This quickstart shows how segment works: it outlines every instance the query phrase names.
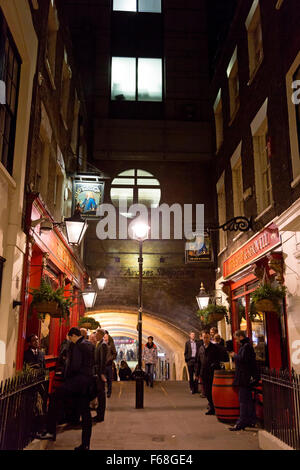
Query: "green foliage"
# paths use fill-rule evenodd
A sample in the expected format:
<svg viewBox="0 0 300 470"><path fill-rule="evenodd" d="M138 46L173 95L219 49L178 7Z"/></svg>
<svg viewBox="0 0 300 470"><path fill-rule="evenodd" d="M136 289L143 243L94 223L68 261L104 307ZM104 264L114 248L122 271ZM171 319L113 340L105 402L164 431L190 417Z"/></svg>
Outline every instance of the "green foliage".
<svg viewBox="0 0 300 470"><path fill-rule="evenodd" d="M202 309L197 311L197 315L200 319L202 323L208 325L212 323L211 316L215 314L219 314L223 316L223 317L227 317L228 313L227 309L226 307L222 305L208 304L208 306Z"/></svg>
<svg viewBox="0 0 300 470"><path fill-rule="evenodd" d="M273 287L269 284L267 283L259 286L252 294L252 303L255 305L258 301L266 299L272 301L278 313L279 311L280 314L280 301L283 300L286 294L286 287L284 286Z"/></svg>
<svg viewBox="0 0 300 470"><path fill-rule="evenodd" d="M96 330L99 326L100 328L100 323L97 321L92 317L87 317L81 316L78 322L78 327L80 327L85 323L90 323L91 325L90 329L92 330Z"/></svg>
<svg viewBox="0 0 300 470"><path fill-rule="evenodd" d="M56 302L60 311L62 319L68 319L70 315L70 309L74 304L71 297L64 297L64 287L59 288L54 290L48 282L45 279L41 279L40 289L32 289L30 292L33 297L32 302L30 308L31 313L36 304L43 302ZM45 313L39 313L39 318L41 319L45 318Z"/></svg>

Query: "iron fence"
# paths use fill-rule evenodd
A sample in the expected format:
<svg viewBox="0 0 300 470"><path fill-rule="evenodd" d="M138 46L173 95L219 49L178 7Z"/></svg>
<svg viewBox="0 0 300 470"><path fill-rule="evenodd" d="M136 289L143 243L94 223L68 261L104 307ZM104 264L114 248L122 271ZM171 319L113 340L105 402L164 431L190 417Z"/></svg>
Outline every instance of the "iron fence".
<svg viewBox="0 0 300 470"><path fill-rule="evenodd" d="M264 369L261 375L262 379L263 393L264 423L265 430L296 450L300 450L300 376L292 371L279 371Z"/></svg>
<svg viewBox="0 0 300 470"><path fill-rule="evenodd" d="M33 439L36 432L41 431L47 403L49 379L44 370L34 370L30 369L22 372L15 377L5 380L0 383L0 450L23 450Z"/></svg>

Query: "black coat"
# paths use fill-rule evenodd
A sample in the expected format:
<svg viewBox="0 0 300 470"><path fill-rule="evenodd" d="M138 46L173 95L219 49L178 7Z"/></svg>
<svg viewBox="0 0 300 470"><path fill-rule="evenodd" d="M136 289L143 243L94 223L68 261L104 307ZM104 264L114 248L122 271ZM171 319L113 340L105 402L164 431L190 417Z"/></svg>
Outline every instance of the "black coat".
<svg viewBox="0 0 300 470"><path fill-rule="evenodd" d="M24 364L27 364L33 368L38 369L42 368L43 369L47 368L46 367L45 362L45 357L44 353L40 350L38 350L38 354L36 356L33 351L30 347L24 354Z"/></svg>
<svg viewBox="0 0 300 470"><path fill-rule="evenodd" d="M189 339L185 344L185 353L184 351L185 362L187 362L188 363L192 358L193 360L192 353L191 343ZM199 350L199 349L201 345L200 341L196 340L195 339L196 347L196 353L195 360L196 360Z"/></svg>
<svg viewBox="0 0 300 470"><path fill-rule="evenodd" d="M204 379L211 378L213 377L214 371L220 369L221 352L217 345L210 342L207 348L203 345L199 348L197 359L196 370L196 376L200 377Z"/></svg>
<svg viewBox="0 0 300 470"><path fill-rule="evenodd" d="M95 363L96 373L100 376L102 375L100 374L105 374L105 368L107 363L107 359L108 347L106 343L102 341L97 343L95 350Z"/></svg>
<svg viewBox="0 0 300 470"><path fill-rule="evenodd" d="M251 377L255 380L259 379L259 374L256 362L256 356L253 347L250 342L249 338L246 338L241 341L241 345L237 355L234 356L234 360L236 365L235 376L233 384L235 386L246 387L250 387Z"/></svg>
<svg viewBox="0 0 300 470"><path fill-rule="evenodd" d="M94 371L94 366L95 362L94 355L95 346L90 342L82 337L75 343L71 343L67 355L65 371L65 382L64 386L70 393L81 394L89 393L89 390L92 384L92 380Z"/></svg>
<svg viewBox="0 0 300 470"><path fill-rule="evenodd" d="M119 371L119 375L120 381L124 381L131 380L132 376L132 372L130 368L128 367L124 367L126 368L120 368Z"/></svg>
<svg viewBox="0 0 300 470"><path fill-rule="evenodd" d="M225 347L220 343L216 344L220 352L220 361L224 362L228 362L229 360L229 356L227 351Z"/></svg>

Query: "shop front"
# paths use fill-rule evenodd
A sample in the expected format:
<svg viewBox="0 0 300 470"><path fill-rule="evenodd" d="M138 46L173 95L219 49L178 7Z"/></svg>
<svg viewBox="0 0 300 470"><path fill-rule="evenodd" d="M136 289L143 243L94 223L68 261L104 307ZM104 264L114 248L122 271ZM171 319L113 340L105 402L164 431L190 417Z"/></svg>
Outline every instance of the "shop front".
<svg viewBox="0 0 300 470"><path fill-rule="evenodd" d="M259 284L267 279L272 280L276 279L280 284L284 284L283 273L283 262L280 236L276 225L271 224L231 255L223 264L223 290L228 297L231 313L231 325L232 333L238 329L247 330L247 336L252 340L258 364L277 370L289 367L288 343L287 336L285 299L280 313L273 311L256 311L252 302L252 295ZM237 345L234 340L234 348L237 352Z"/></svg>
<svg viewBox="0 0 300 470"><path fill-rule="evenodd" d="M45 354L47 368L50 372L50 387L53 378L60 346L65 338L70 327L77 326L79 318L84 312L84 305L80 293L84 287L85 271L74 253L67 243L66 239L58 228L44 232L40 230L39 224L32 228L32 222L45 217L51 220L49 213L38 196L31 196L27 209L28 238L24 268L22 309L20 313L19 336L17 355L17 369L22 369L24 352L27 347L26 337L35 333L39 338L41 348ZM73 306L71 308L69 320L54 317L47 313L43 319L39 319L37 312L29 307L32 300L31 290L40 287L42 278L54 289L64 286L64 297L72 297Z"/></svg>

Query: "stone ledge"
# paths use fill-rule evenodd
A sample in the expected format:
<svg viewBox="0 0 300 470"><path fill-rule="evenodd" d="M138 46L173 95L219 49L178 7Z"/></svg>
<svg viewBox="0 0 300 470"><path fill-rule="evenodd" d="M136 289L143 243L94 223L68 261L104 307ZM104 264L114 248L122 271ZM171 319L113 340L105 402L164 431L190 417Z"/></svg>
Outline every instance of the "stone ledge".
<svg viewBox="0 0 300 470"><path fill-rule="evenodd" d="M286 444L282 441L271 434L264 430L259 430L258 435L259 445L260 449L265 450L296 450Z"/></svg>

